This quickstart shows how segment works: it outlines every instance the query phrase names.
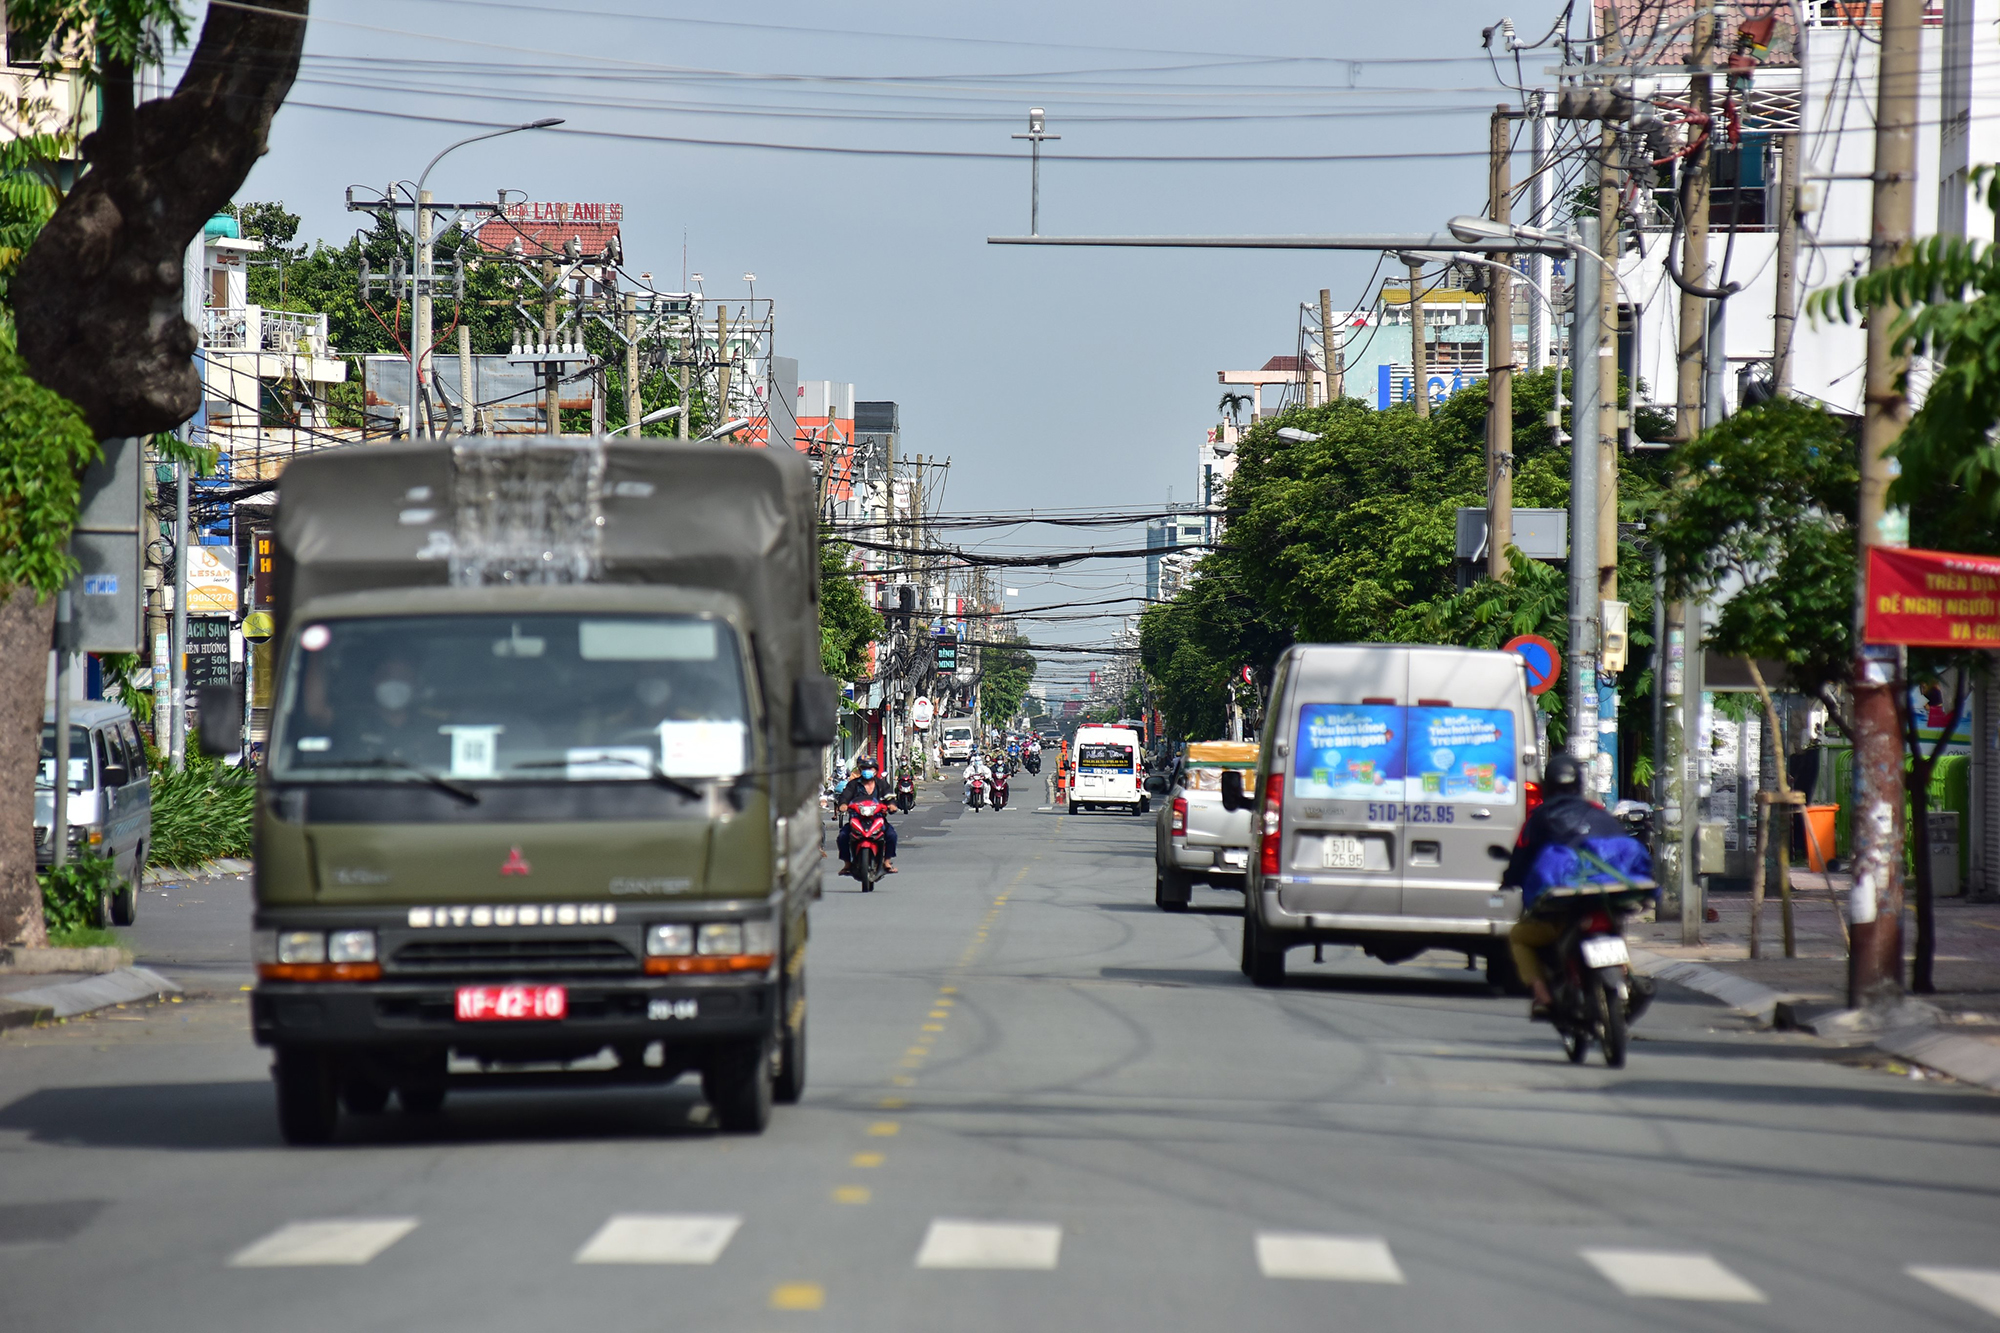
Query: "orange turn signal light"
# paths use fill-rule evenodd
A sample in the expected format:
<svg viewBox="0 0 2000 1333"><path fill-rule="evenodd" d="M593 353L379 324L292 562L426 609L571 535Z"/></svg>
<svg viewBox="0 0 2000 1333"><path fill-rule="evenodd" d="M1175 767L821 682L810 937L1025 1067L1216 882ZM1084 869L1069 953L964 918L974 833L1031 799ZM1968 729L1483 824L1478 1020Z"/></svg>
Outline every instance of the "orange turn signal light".
<svg viewBox="0 0 2000 1333"><path fill-rule="evenodd" d="M378 962L353 962L349 963L260 963L257 968L259 977L264 980L310 982L339 981L371 981L380 979L383 970Z"/></svg>
<svg viewBox="0 0 2000 1333"><path fill-rule="evenodd" d="M644 970L649 975L706 974L749 972L762 972L768 970L774 961L774 954L745 954L741 955L726 955L650 956L645 959Z"/></svg>

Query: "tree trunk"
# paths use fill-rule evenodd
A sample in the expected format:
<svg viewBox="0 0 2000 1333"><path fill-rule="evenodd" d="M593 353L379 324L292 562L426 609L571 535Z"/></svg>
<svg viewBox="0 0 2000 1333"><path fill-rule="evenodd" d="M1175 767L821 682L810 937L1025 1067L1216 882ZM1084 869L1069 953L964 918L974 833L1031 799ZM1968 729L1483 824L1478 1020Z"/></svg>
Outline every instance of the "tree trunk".
<svg viewBox="0 0 2000 1333"><path fill-rule="evenodd" d="M1916 994L1934 994L1935 921L1930 840L1928 830L1930 764L1919 761L1910 774L1911 832L1914 845L1916 939L1911 974L1911 991Z"/></svg>
<svg viewBox="0 0 2000 1333"><path fill-rule="evenodd" d="M0 773L19 780L0 781L0 942L40 947L47 943L39 884L35 871L33 775L37 772L47 686L47 674L55 608L54 597L40 602L31 588L20 584L0 605Z"/></svg>
<svg viewBox="0 0 2000 1333"><path fill-rule="evenodd" d="M12 284L20 351L38 382L76 402L99 437L140 436L174 429L193 416L201 401L201 380L194 361L199 336L182 315L183 254L211 216L228 202L267 147L268 127L297 75L308 0L260 0L261 8L210 6L189 65L174 94L127 111L118 93L129 99L130 72L107 69L108 117L82 146L89 168L26 253Z"/></svg>

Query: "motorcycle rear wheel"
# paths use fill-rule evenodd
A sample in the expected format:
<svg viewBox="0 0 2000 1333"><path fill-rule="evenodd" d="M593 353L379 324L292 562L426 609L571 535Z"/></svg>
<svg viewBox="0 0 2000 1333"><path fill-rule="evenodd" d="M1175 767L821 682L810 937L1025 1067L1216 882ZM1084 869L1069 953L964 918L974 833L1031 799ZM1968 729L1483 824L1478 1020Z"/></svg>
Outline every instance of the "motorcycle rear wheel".
<svg viewBox="0 0 2000 1333"><path fill-rule="evenodd" d="M1606 1067L1616 1069L1624 1068L1628 1035L1625 1005L1615 988L1600 978L1596 982L1599 992L1601 1044Z"/></svg>
<svg viewBox="0 0 2000 1333"><path fill-rule="evenodd" d="M1562 1044L1566 1055L1570 1063L1580 1065L1586 1060L1590 1045L1588 1033L1569 1027L1561 1027L1559 1031Z"/></svg>

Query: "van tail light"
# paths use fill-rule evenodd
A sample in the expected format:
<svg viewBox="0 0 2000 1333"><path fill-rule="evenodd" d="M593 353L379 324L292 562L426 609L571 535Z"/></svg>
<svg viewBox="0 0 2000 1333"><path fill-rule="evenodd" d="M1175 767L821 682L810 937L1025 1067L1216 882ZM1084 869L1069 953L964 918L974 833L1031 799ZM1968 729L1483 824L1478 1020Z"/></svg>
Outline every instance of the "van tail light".
<svg viewBox="0 0 2000 1333"><path fill-rule="evenodd" d="M1272 773L1267 776L1260 824L1257 830L1259 838L1259 873L1275 876L1279 873L1284 774Z"/></svg>
<svg viewBox="0 0 2000 1333"><path fill-rule="evenodd" d="M1188 806L1185 797L1178 797L1173 800L1171 810L1171 834L1175 836L1184 836L1187 831L1187 820Z"/></svg>

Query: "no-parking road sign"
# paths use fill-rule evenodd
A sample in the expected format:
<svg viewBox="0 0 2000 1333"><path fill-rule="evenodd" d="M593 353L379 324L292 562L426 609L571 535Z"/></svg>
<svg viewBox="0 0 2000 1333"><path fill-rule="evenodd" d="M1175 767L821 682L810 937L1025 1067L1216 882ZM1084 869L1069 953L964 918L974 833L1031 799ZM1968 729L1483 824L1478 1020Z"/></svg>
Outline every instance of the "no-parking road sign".
<svg viewBox="0 0 2000 1333"><path fill-rule="evenodd" d="M1551 689L1560 677L1562 666L1560 654L1554 644L1544 637L1536 635L1519 635L1503 644L1503 650L1515 653L1524 659L1530 695L1540 695Z"/></svg>

